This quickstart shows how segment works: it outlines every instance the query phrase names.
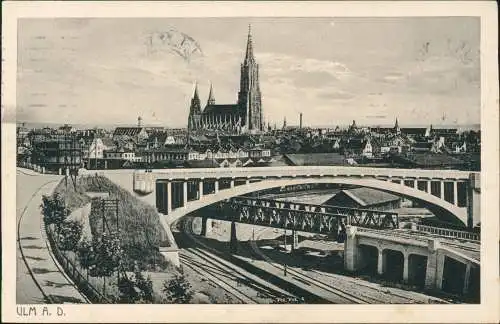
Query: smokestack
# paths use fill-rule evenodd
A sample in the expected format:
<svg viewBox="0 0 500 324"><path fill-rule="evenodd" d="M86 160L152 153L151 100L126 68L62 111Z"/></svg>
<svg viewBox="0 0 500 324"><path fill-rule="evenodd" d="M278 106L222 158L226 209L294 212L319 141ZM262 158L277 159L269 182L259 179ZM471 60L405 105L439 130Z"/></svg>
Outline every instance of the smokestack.
<svg viewBox="0 0 500 324"><path fill-rule="evenodd" d="M302 113L300 113L299 126L300 130L302 127Z"/></svg>

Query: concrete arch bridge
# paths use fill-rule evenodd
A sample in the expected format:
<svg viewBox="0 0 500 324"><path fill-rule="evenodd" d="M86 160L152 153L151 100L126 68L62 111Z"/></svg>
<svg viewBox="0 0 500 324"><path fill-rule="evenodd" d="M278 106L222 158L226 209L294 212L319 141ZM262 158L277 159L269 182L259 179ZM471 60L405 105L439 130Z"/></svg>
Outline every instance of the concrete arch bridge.
<svg viewBox="0 0 500 324"><path fill-rule="evenodd" d="M441 220L465 227L471 228L480 222L480 173L450 170L434 170L378 168L317 166L319 167L284 167L250 168L170 169L127 171L130 173L106 171L104 175L121 185L130 188L165 215L168 224L172 224L185 216L202 208L224 200L271 188L305 184L328 183L363 186L389 192L421 203L427 207Z"/></svg>

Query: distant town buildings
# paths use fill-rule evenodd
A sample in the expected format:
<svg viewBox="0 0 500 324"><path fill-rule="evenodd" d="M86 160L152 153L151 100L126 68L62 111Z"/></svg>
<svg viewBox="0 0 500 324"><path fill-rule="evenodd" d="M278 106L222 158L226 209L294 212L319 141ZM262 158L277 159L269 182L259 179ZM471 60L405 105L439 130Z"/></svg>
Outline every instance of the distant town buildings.
<svg viewBox="0 0 500 324"><path fill-rule="evenodd" d="M203 132L192 132L188 130L157 127L145 127L139 117L136 127L118 127L110 131L95 128L80 130L68 125L56 128L30 129L21 124L17 126L17 157L19 162L35 164L54 171L64 167L93 169L114 168L228 167L307 165L361 165L415 168L442 168L480 170L480 132L430 127L426 128L410 128L400 127L398 120L392 128L369 127L358 127L355 121L346 129L336 128L285 127L255 134L247 133L237 134L220 130L207 130Z"/></svg>

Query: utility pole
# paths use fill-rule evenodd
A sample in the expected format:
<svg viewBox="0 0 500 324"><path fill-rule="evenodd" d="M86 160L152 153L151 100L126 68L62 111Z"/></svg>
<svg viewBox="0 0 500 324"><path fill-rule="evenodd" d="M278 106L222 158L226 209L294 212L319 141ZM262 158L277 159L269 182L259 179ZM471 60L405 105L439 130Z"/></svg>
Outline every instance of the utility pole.
<svg viewBox="0 0 500 324"><path fill-rule="evenodd" d="M287 244L286 240L287 236L286 226L285 224L284 234L285 232L284 239L284 244L285 252L287 251L287 247L286 243ZM287 266L285 261L284 266L284 276L288 275L287 274Z"/></svg>

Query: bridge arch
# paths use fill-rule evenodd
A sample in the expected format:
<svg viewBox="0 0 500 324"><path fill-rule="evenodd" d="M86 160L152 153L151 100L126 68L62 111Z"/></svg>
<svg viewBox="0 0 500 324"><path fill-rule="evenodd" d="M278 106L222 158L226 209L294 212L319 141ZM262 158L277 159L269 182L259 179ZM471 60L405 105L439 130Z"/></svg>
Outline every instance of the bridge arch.
<svg viewBox="0 0 500 324"><path fill-rule="evenodd" d="M463 226L467 225L467 214L465 208L460 208L442 199L424 191L391 182L374 179L347 177L334 177L330 178L325 177L321 178L264 179L260 181L221 190L214 194L204 195L202 199L188 202L184 207L172 210L166 217L167 222L171 225L183 217L197 210L215 203L234 197L243 195L262 190L291 185L312 184L322 183L329 184L338 184L362 186L388 192L403 197L420 202L432 211L441 220Z"/></svg>

